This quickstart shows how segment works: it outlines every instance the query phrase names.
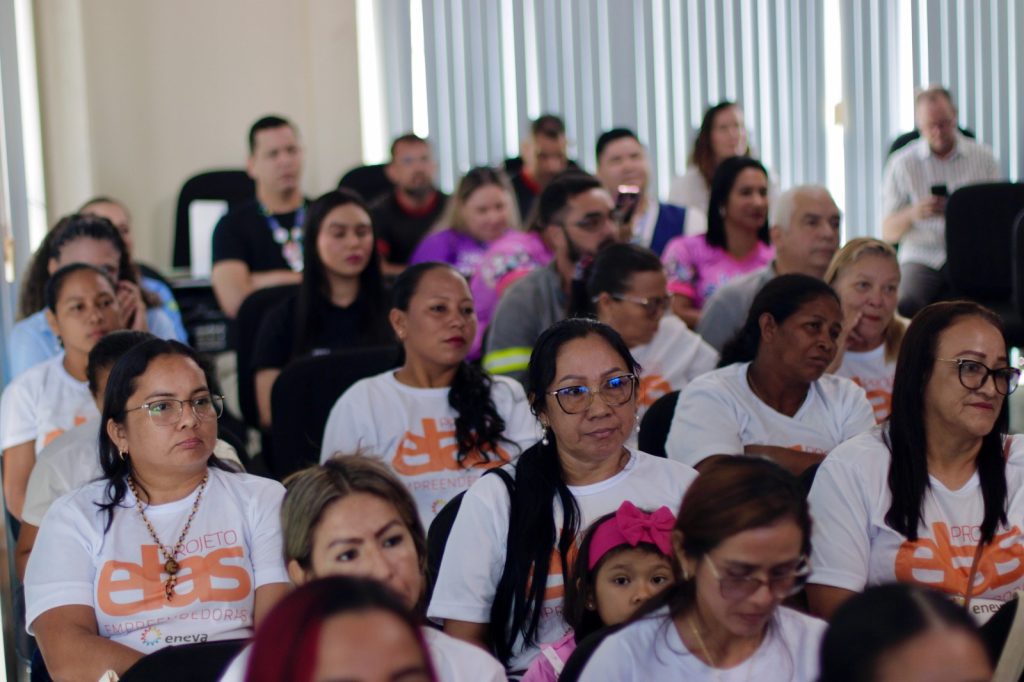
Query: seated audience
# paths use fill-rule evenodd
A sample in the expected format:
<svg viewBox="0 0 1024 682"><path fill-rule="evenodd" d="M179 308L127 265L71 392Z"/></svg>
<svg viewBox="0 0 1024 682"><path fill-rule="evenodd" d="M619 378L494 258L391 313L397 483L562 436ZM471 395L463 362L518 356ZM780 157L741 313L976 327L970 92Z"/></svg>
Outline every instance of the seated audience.
<svg viewBox="0 0 1024 682"><path fill-rule="evenodd" d="M292 361L303 357L326 354L336 350L390 344L395 340L387 320L387 305L378 255L374 247L374 232L366 206L360 197L349 190L341 189L326 193L310 204L304 227L303 242L310 246L304 250L303 280L299 291L269 311L260 326L252 358L257 403L262 427L269 428L271 421L271 395L273 386L282 369Z"/></svg>
<svg viewBox="0 0 1024 682"><path fill-rule="evenodd" d="M170 287L162 275L152 267L134 259L134 241L132 233L132 218L125 205L115 199L100 196L92 198L80 207L78 213L84 215L94 215L108 219L118 231L124 243L125 250L135 269L135 277L147 298L151 295L155 296L174 326L176 340L187 343L188 336L183 323L181 312ZM147 306L152 307L151 302L147 300Z"/></svg>
<svg viewBox="0 0 1024 682"><path fill-rule="evenodd" d="M340 397L331 410L322 441L321 462L340 452L359 452L385 461L406 485L416 501L422 521L427 525L450 498L469 487L485 470L508 462L539 439L536 421L530 413L524 390L517 382L506 377L492 378L465 361L475 334L476 321L466 280L448 264L424 263L407 268L395 282L390 322L405 351L404 366L357 382Z"/></svg>
<svg viewBox="0 0 1024 682"><path fill-rule="evenodd" d="M593 654L579 679L589 682L608 681L686 680L698 682L724 679L816 682L819 664L819 646L827 624L781 604L801 589L809 574L808 558L811 548L811 520L800 482L773 463L757 458L743 457L717 461L702 472L683 498L673 533L675 557L680 575L675 585L650 601L628 626L606 637Z"/></svg>
<svg viewBox="0 0 1024 682"><path fill-rule="evenodd" d="M673 294L672 310L692 328L696 327L704 304L718 287L736 277L767 265L774 255L769 242L768 215L768 175L761 163L748 157L731 157L720 164L713 179L707 233L676 237L665 248L663 259L669 279L669 290Z"/></svg>
<svg viewBox="0 0 1024 682"><path fill-rule="evenodd" d="M121 327L150 332L161 338L176 339L174 323L157 300L147 304L148 295L140 288L126 248L117 230L107 219L97 216L75 214L61 219L48 235L34 257L32 268L22 288L22 304L38 304L31 313L12 327L8 348L12 377L16 377L35 365L61 354L60 341L47 322L45 294L46 280L60 268L75 263L86 263L102 269L114 282L121 318ZM36 268L39 262L45 262L45 268Z"/></svg>
<svg viewBox="0 0 1024 682"><path fill-rule="evenodd" d="M589 309L585 288L585 277L594 258L601 249L618 241L619 231L613 218L614 206L608 193L594 177L578 171L568 171L551 182L539 197L536 209L535 227L552 246L554 258L547 266L534 270L509 287L499 301L489 326L482 366L490 373L510 376L520 381L525 380L528 363L534 343L544 330L573 313Z"/></svg>
<svg viewBox="0 0 1024 682"><path fill-rule="evenodd" d="M336 577L308 583L284 598L268 615L266 621L258 630L253 648L252 663L244 679L248 682L322 682L332 680L360 681L385 680L392 682L434 682L438 679L424 641L424 631L418 628L408 610L394 593L372 580Z"/></svg>
<svg viewBox="0 0 1024 682"><path fill-rule="evenodd" d="M642 417L647 408L658 398L670 392L684 388L694 378L714 369L719 359L718 353L687 327L678 317L664 314L670 300L666 292L666 277L656 254L646 248L631 244L615 244L602 251L596 258L588 283L588 290L599 320L609 325L619 333L641 367L638 403L638 418Z"/></svg>
<svg viewBox="0 0 1024 682"><path fill-rule="evenodd" d="M822 187L806 185L792 188L784 192L772 203L769 234L775 258L766 266L730 280L716 290L704 304L696 330L711 345L720 351L728 341L732 339L742 326L755 296L768 281L781 274L802 274L822 279L839 244L840 230L840 212L828 191Z"/></svg>
<svg viewBox="0 0 1024 682"><path fill-rule="evenodd" d="M515 193L520 214L524 219L529 216L537 197L548 183L573 164L568 160L566 132L564 122L557 115L545 114L531 122L529 135L521 145L522 166L511 178L511 183Z"/></svg>
<svg viewBox="0 0 1024 682"><path fill-rule="evenodd" d="M427 554L426 538L414 501L402 483L381 463L362 456L338 456L319 466L306 469L290 477L281 511L286 563L291 581L299 587L333 576L372 578L390 588L412 614L435 664L440 682L505 682L504 670L500 663L484 651L426 625L423 599L426 583L425 569ZM221 682L241 682L251 651L245 650L222 676ZM257 661L250 669L250 674L259 666ZM257 634L256 647L261 643Z"/></svg>
<svg viewBox="0 0 1024 682"><path fill-rule="evenodd" d="M448 202L445 216L440 225L446 227L424 237L412 254L408 263L439 262L448 263L468 279L472 274L483 254L491 244L509 231L520 227L519 216L511 186L502 170L479 166L466 173Z"/></svg>
<svg viewBox="0 0 1024 682"><path fill-rule="evenodd" d="M115 364L107 382L99 443L104 477L54 502L44 518L25 573L26 619L30 633L35 635L51 677L58 679L97 681L107 670L119 675L144 655L173 643L203 637L210 641L247 637L287 588L278 511L284 490L277 482L231 471L212 454L217 438L217 419L223 410L223 399L209 392L210 381L191 349L175 341L150 340L130 350Z"/></svg>
<svg viewBox="0 0 1024 682"><path fill-rule="evenodd" d="M235 207L219 221L213 233L211 282L218 302L227 317L234 318L245 298L256 289L300 283L303 263L302 227L307 203L301 192L303 152L295 126L286 119L275 116L267 116L255 122L249 130L247 172L255 184L255 199Z"/></svg>
<svg viewBox="0 0 1024 682"><path fill-rule="evenodd" d="M529 365L530 402L544 429L544 438L494 475L484 476L467 491L448 539L428 613L430 619L444 622L444 632L484 647L490 645L513 676L521 676L539 652L540 645L561 639L567 630L562 611L564 584L580 532L602 515L616 510L627 499L644 508L676 505L697 473L689 467L627 448L625 444L636 424L638 365L615 330L595 321L575 317L555 324L538 338Z"/></svg>
<svg viewBox="0 0 1024 682"><path fill-rule="evenodd" d="M1009 437L1007 397L1016 388L1021 371L1010 366L1007 343L999 316L971 301L936 303L921 310L909 326L901 346L893 388L892 412L887 422L837 447L819 468L809 498L815 518L815 549L809 597L812 610L829 618L840 604L867 586L894 581L913 583L949 594L967 604L981 621L1024 585L1024 573L1019 566L1023 541L1018 522L1024 510L1024 439Z"/></svg>
<svg viewBox="0 0 1024 682"><path fill-rule="evenodd" d="M850 380L825 373L835 355L842 324L840 304L835 293L823 281L803 275L782 275L769 282L755 298L742 331L723 351L720 368L695 379L681 392L666 443L668 457L695 466L715 455L753 455L769 458L796 474L822 460L834 447L874 425L872 411L863 390Z"/></svg>
<svg viewBox="0 0 1024 682"><path fill-rule="evenodd" d="M700 234L706 230L706 218L703 213L678 206L659 202L649 184L650 169L646 150L633 131L623 128L616 128L602 133L596 144L597 176L615 201L620 213L622 240L648 247L660 255L670 240L685 234Z"/></svg>
<svg viewBox="0 0 1024 682"><path fill-rule="evenodd" d="M705 113L688 160L687 173L672 180L669 196L669 203L697 210L709 216L709 200L712 180L718 167L725 159L735 156L751 156L742 108L734 102L724 101L708 108Z"/></svg>
<svg viewBox="0 0 1024 682"><path fill-rule="evenodd" d="M869 588L851 598L837 610L822 641L820 682L980 682L992 679L993 669L988 653L972 619L960 606L944 596L931 590L904 584L886 584Z"/></svg>
<svg viewBox="0 0 1024 682"><path fill-rule="evenodd" d="M676 518L667 506L650 513L641 511L627 500L613 513L606 514L595 521L584 534L570 574L564 588L564 618L571 629L561 640L543 645L521 682L557 682L566 661L575 649L577 643L599 629L624 623L647 601L671 585L675 578L670 558L673 554L671 534Z"/></svg>
<svg viewBox="0 0 1024 682"><path fill-rule="evenodd" d="M3 455L3 490L7 508L14 517L20 521L27 483L38 453L49 443L66 431L99 415L86 384L86 370L89 352L103 336L122 327L115 287L104 270L82 263L74 263L56 271L46 285L47 319L65 352L33 367L15 379L4 389L0 409L0 445Z"/></svg>
<svg viewBox="0 0 1024 682"><path fill-rule="evenodd" d="M397 138L391 145L391 159L386 168L386 175L395 186L394 191L370 200L370 211L377 238L377 247L382 259L382 269L386 275L396 275L404 269L420 241L440 219L449 198L435 186L437 167L428 141L409 132Z"/></svg>
<svg viewBox="0 0 1024 682"><path fill-rule="evenodd" d="M876 421L880 423L890 414L893 381L897 354L907 324L896 315L897 295L900 279L900 270L895 250L884 242L870 238L856 238L851 240L835 255L824 280L838 293L844 314L844 328L839 340L837 353L830 369L835 374L849 378L863 388L873 408Z"/></svg>

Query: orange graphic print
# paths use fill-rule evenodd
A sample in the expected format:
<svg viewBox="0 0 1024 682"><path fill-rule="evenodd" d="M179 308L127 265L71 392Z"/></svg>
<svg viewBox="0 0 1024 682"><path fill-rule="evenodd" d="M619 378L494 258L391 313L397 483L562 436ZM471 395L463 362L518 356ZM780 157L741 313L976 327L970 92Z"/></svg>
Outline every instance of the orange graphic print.
<svg viewBox="0 0 1024 682"><path fill-rule="evenodd" d="M63 434L65 430L57 428L45 434L43 444L45 446L50 444L54 440ZM76 416L74 419L74 426L78 426L89 420L83 416Z"/></svg>
<svg viewBox="0 0 1024 682"><path fill-rule="evenodd" d="M142 545L141 550L141 564L124 561L109 560L102 566L97 587L97 604L102 611L110 616L121 617L168 607L177 608L196 602L231 602L244 600L251 593L252 585L248 572L241 566L222 563L222 560L245 556L242 547L235 546L216 549L205 555L196 554L179 560L180 567L173 601L167 601L164 591L163 560L156 545ZM214 587L215 578L220 586Z"/></svg>
<svg viewBox="0 0 1024 682"><path fill-rule="evenodd" d="M943 521L932 524L932 538L921 537L915 542L905 541L897 552L895 560L896 581L916 583L951 594L966 595L972 561L981 535L978 527L953 527L952 531ZM1011 585L1024 578L1024 540L1018 527L1014 526L1003 534L997 534L990 545L982 551L972 594L978 595Z"/></svg>
<svg viewBox="0 0 1024 682"><path fill-rule="evenodd" d="M865 389L866 396L873 410L876 423L880 423L886 419L891 412L891 382L888 381L890 388L866 386L864 381L858 377L852 377L851 380L858 385ZM871 382L881 384L887 382Z"/></svg>
<svg viewBox="0 0 1024 682"><path fill-rule="evenodd" d="M562 569L562 564L557 546L552 549L549 565L547 581L543 599L546 601L555 600L564 598L565 588L564 582L565 578ZM572 566L575 561L578 550L578 548L575 538L569 548L567 555L567 565Z"/></svg>
<svg viewBox="0 0 1024 682"><path fill-rule="evenodd" d="M500 446L489 460L476 449L466 456L460 464L457 458L458 447L455 438L454 421L451 429L440 429L436 419L424 418L421 422L421 433L407 431L399 443L392 461L392 466L397 473L409 476L420 475L444 471L458 471L470 467L489 468L499 466L510 461L510 455Z"/></svg>
<svg viewBox="0 0 1024 682"><path fill-rule="evenodd" d="M656 374L649 374L641 377L640 381L639 396L639 405L642 407L648 407L652 404L659 398L672 391L672 388L668 381L661 376Z"/></svg>

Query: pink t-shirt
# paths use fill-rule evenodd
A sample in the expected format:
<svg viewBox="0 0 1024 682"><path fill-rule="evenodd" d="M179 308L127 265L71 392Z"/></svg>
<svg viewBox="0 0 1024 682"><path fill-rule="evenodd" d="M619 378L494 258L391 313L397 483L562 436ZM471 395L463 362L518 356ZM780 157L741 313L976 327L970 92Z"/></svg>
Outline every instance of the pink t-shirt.
<svg viewBox="0 0 1024 682"><path fill-rule="evenodd" d="M759 241L754 250L742 259L736 259L725 249L708 244L705 235L691 235L673 238L667 245L662 257L668 280L668 288L671 293L685 296L691 299L696 308L701 308L715 290L729 280L765 266L774 258L774 248Z"/></svg>
<svg viewBox="0 0 1024 682"><path fill-rule="evenodd" d="M533 660L520 682L557 682L565 664L577 646L574 632L570 631L562 638L552 643L542 644L540 654Z"/></svg>

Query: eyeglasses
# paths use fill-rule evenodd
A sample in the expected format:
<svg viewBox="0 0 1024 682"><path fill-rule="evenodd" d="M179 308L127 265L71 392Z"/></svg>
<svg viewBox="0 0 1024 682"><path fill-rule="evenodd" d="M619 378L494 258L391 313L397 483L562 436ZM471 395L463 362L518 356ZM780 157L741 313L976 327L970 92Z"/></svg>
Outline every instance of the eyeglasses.
<svg viewBox="0 0 1024 682"><path fill-rule="evenodd" d="M143 404L137 407L126 409L125 413L138 410L145 410L154 424L160 426L172 426L180 422L185 404L189 404L197 420L201 421L210 418L217 419L223 414L224 404L224 397L217 395L210 395L188 400L180 400L167 398Z"/></svg>
<svg viewBox="0 0 1024 682"><path fill-rule="evenodd" d="M650 315L655 315L664 311L670 299L670 296L646 297L640 297L623 294L612 294L611 297L615 300L633 303L640 306Z"/></svg>
<svg viewBox="0 0 1024 682"><path fill-rule="evenodd" d="M610 223L614 225L614 217L612 213L606 214L591 214L572 224L576 227L586 232L595 233L600 231Z"/></svg>
<svg viewBox="0 0 1024 682"><path fill-rule="evenodd" d="M624 404L632 399L637 378L634 374L624 374L605 380L596 390L583 385L566 387L547 393L554 396L563 412L570 415L582 413L592 405L595 395L600 394L606 405L610 407L616 407Z"/></svg>
<svg viewBox="0 0 1024 682"><path fill-rule="evenodd" d="M973 390L981 389L988 377L992 375L994 387L997 393L1006 396L1014 392L1018 385L1021 371L1015 368L1007 367L992 369L980 362L963 358L948 359L938 358L939 361L957 363L960 383L966 388Z"/></svg>
<svg viewBox="0 0 1024 682"><path fill-rule="evenodd" d="M800 556L794 569L778 576L769 574L768 581L752 576L735 577L727 575L723 577L709 555L704 556L714 576L719 582L721 596L728 601L736 601L749 597L759 590L762 586L767 585L772 595L778 599L784 599L797 593L804 587L810 574L810 566L805 556Z"/></svg>

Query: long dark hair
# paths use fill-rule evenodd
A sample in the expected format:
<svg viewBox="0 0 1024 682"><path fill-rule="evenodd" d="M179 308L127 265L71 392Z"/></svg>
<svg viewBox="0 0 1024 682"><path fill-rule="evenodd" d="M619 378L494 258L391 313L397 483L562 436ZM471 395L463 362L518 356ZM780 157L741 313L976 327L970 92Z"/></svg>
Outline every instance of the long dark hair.
<svg viewBox="0 0 1024 682"><path fill-rule="evenodd" d="M457 368L448 393L448 403L456 412L455 426L458 449L457 458L460 464L476 449L481 458L489 458L488 452L496 453L500 442L511 442L503 436L506 425L504 419L498 411L491 394L493 382L490 376L477 367L463 360ZM392 307L407 313L410 302L425 274L434 269L447 269L461 277L457 270L448 264L436 262L425 262L408 267L396 280L393 287Z"/></svg>
<svg viewBox="0 0 1024 682"><path fill-rule="evenodd" d="M516 462L514 490L510 497L506 559L498 584L489 620L491 640L497 657L507 664L512 655L517 637L522 636L528 644L535 643L541 614L553 547L557 547L564 576L569 576L569 554L579 530L581 516L576 501L566 483L558 455L556 434L548 428L546 444L541 442L526 450ZM538 415L550 409L546 392L556 376L558 352L566 343L593 335L601 338L619 355L630 372L639 373L639 366L620 336L609 326L591 319L571 318L556 323L543 332L534 345L528 369L529 395L533 412ZM555 500L559 503L563 515L561 533L556 530L552 507Z"/></svg>
<svg viewBox="0 0 1024 682"><path fill-rule="evenodd" d="M754 298L743 327L736 334L723 348L721 357L718 367L724 367L739 362L749 362L756 358L761 339L760 317L767 313L780 325L805 304L820 297L827 297L839 302L838 297L832 289L820 279L801 274L785 274L774 278L764 285Z"/></svg>
<svg viewBox="0 0 1024 682"><path fill-rule="evenodd" d="M768 174L764 166L757 160L747 156L734 156L724 160L715 171L711 184L707 221L706 241L710 245L717 246L723 249L728 249L728 244L724 221L724 211L730 195L739 175L746 169L753 168L764 174L767 180ZM758 239L765 244L770 244L768 217L758 231Z"/></svg>
<svg viewBox="0 0 1024 682"><path fill-rule="evenodd" d="M697 168L707 184L711 186L716 168L715 163L716 159L713 151L711 139L715 121L718 114L734 107L740 109L739 105L735 102L726 100L712 106L705 112L698 134L694 142L694 146L689 158L689 163ZM749 155L750 151L749 143L744 154Z"/></svg>
<svg viewBox="0 0 1024 682"><path fill-rule="evenodd" d="M136 345L116 362L109 375L105 392L99 432L99 456L104 478L107 482L104 502L97 505L108 515L104 531L108 532L113 522L114 513L124 499L128 488L127 477L132 474L133 468L130 454L122 459L116 445L107 433L107 424L112 420L116 423L124 423L127 402L136 389L139 377L147 370L153 360L161 356L182 356L193 360L202 370L208 386L215 387L215 378L212 365L191 348L177 341L155 338ZM219 460L215 455L211 454L208 461L209 465L227 471L237 471L234 467ZM145 491L136 480L136 485Z"/></svg>
<svg viewBox="0 0 1024 682"><path fill-rule="evenodd" d="M917 540L926 491L930 485L927 464L928 436L924 420L924 395L935 365L937 344L941 333L963 317L978 317L998 330L1006 347L1006 336L1000 318L989 309L971 301L950 301L929 305L917 313L906 332L898 357L892 395L892 410L883 436L891 454L888 482L892 500L884 520L892 528L912 541ZM1004 400L992 431L983 437L976 463L984 505L984 516L980 526L983 544L991 542L1000 523L1007 524L1007 488L1003 443L1009 427L1008 400Z"/></svg>
<svg viewBox="0 0 1024 682"><path fill-rule="evenodd" d="M317 240L327 215L337 207L352 204L370 215L367 205L356 192L343 188L324 193L309 205L303 226L304 262L303 278L296 303L292 358L302 357L310 352L315 341L323 330L324 311L329 307L329 286L317 248ZM393 335L387 321L386 298L380 264L380 258L374 244L369 260L360 275L357 298L353 304L359 311L359 337L354 346L384 345L393 341Z"/></svg>

